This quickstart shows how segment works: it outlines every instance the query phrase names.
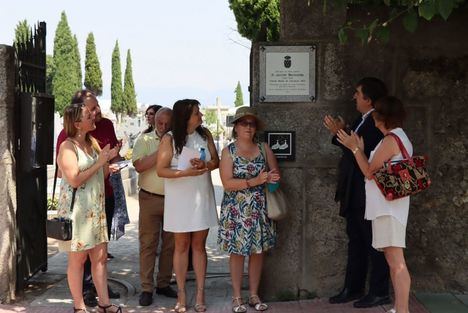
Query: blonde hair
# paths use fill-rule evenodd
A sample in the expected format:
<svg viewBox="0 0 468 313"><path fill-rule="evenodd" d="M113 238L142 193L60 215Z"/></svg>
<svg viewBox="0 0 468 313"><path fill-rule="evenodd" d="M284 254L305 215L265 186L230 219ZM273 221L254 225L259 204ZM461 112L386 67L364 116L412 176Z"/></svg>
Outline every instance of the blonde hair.
<svg viewBox="0 0 468 313"><path fill-rule="evenodd" d="M82 118L83 114L83 109L87 109L84 103L74 103L65 107L63 115L64 119L63 123L65 132L68 138L73 138L77 135L78 131L75 125L76 122L80 122ZM88 133L86 133L85 138L86 143L88 143L98 154L101 150L97 140Z"/></svg>

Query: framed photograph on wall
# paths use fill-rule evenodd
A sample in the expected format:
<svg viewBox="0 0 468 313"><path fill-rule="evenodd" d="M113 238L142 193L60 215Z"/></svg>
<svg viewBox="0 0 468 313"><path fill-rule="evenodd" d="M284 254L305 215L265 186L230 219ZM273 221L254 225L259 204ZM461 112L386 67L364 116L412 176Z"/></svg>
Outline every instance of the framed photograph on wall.
<svg viewBox="0 0 468 313"><path fill-rule="evenodd" d="M265 140L268 144L279 161L282 160L291 161L295 160L295 131L265 131Z"/></svg>

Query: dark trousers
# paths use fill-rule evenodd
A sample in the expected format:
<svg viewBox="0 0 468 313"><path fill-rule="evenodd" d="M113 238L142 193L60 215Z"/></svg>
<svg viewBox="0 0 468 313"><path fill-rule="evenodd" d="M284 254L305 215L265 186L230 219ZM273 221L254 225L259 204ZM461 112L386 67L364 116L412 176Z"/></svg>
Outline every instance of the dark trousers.
<svg viewBox="0 0 468 313"><path fill-rule="evenodd" d="M346 230L349 239L348 246L348 256L346 272L345 285L351 292L360 292L365 290L366 278L368 271L369 261L370 259L370 271L369 294L380 296L387 296L389 292L389 269L383 252L376 251L372 246L372 229L371 222L364 219L364 208L351 210L346 216L347 224Z"/></svg>
<svg viewBox="0 0 468 313"><path fill-rule="evenodd" d="M109 240L110 240L111 228L112 219L114 214L115 207L114 198L113 196L109 197L105 197L105 207L107 226ZM89 290L94 287L94 285L92 279L91 266L91 262L89 256L88 256L86 261L85 262L84 266L83 283L83 291L85 291Z"/></svg>

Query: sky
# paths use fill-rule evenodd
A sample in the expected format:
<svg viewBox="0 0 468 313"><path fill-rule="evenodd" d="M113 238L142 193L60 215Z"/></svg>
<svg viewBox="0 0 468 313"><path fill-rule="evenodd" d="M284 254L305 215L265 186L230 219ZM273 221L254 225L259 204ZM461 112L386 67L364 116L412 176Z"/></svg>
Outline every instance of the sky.
<svg viewBox="0 0 468 313"><path fill-rule="evenodd" d="M234 91L238 81L241 83L245 104L248 104L249 66L250 41L238 35L235 18L229 7L228 0L175 0L163 1L83 0L79 1L63 0L0 0L0 44L12 45L15 27L20 20L27 19L30 26L44 20L47 24L47 53L52 55L55 32L62 11L66 12L69 25L73 34L77 36L81 55L82 67L84 68L86 38L89 32L93 32L103 77L103 94L100 98L102 104L110 100L111 58L115 42L119 41L123 78L127 49L131 50L134 83L138 102L145 105L156 104L172 107L173 103L179 99L192 98L198 99L203 106L215 105L217 96L223 105L232 107L235 97Z"/></svg>

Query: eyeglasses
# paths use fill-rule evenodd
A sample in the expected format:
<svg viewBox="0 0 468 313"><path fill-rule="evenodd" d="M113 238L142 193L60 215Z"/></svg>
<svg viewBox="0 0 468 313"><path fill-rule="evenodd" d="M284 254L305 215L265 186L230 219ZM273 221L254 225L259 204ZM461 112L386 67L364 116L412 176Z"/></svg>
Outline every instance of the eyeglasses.
<svg viewBox="0 0 468 313"><path fill-rule="evenodd" d="M247 127L249 126L253 128L256 128L257 125L255 121L252 121L242 120L237 123L238 124L243 127Z"/></svg>

